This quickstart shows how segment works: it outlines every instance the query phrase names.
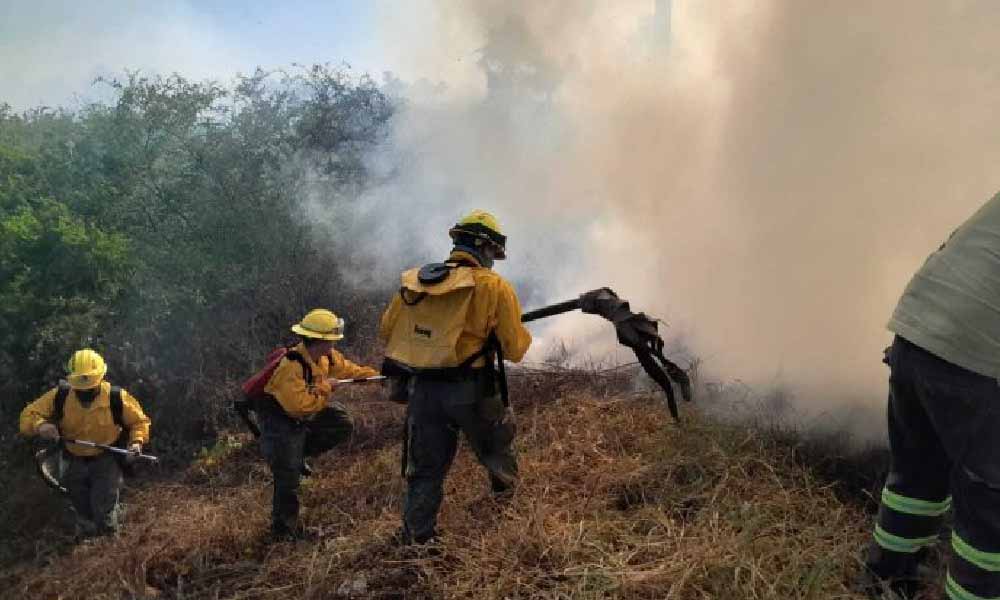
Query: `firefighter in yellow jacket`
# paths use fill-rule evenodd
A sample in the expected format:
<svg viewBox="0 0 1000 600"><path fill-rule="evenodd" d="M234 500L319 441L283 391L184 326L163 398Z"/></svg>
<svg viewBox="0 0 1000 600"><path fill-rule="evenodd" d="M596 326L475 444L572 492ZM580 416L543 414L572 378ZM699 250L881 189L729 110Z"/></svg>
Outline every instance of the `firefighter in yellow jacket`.
<svg viewBox="0 0 1000 600"><path fill-rule="evenodd" d="M531 342L530 334L520 322L521 308L512 285L491 269L494 260L505 258L505 238L494 216L484 211L475 211L462 219L448 232L455 245L447 261L402 273L402 286L381 318L380 335L387 345L383 374L398 376L397 385L404 385L407 408L403 464L407 488L400 542L422 544L435 538L436 517L442 500L444 479L457 450L458 431L463 431L476 456L488 473L494 495L509 492L517 479L513 416L506 402L506 387L493 363L502 368L502 360L521 361Z"/></svg>
<svg viewBox="0 0 1000 600"><path fill-rule="evenodd" d="M126 446L130 453L126 461L138 455L149 438L150 422L136 399L126 391L104 380L107 369L105 360L93 349L83 349L74 353L67 364L67 379L25 407L20 416L21 435L61 441L67 467L62 482L67 491L76 515L78 533L84 536L117 532L119 525L119 495L122 482L122 469L116 455L101 449L72 443L64 440L82 440L100 444Z"/></svg>
<svg viewBox="0 0 1000 600"><path fill-rule="evenodd" d="M327 451L350 437L354 425L345 407L329 400L334 387L329 379L346 379L370 377L379 374L374 368L354 364L333 348L334 342L343 339L344 321L329 310L316 308L290 329L301 337L301 342L290 350L280 362L265 387L265 391L272 400L261 407L261 449L273 473L272 534L277 538L295 538L303 534L298 522L299 508L298 490L301 476L312 474L304 459Z"/></svg>

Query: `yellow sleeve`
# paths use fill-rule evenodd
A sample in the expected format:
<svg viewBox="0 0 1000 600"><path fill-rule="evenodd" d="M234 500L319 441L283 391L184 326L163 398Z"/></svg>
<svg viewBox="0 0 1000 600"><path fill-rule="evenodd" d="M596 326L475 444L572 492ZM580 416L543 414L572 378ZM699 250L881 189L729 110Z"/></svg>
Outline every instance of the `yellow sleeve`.
<svg viewBox="0 0 1000 600"><path fill-rule="evenodd" d="M323 391L323 386L307 386L302 370L303 366L296 361L285 358L278 366L265 387L265 391L273 396L289 416L296 417L301 417L317 413L326 406L327 394Z"/></svg>
<svg viewBox="0 0 1000 600"><path fill-rule="evenodd" d="M398 293L393 296L393 298L385 311L381 319L379 331L379 337L383 343L387 342L398 317L401 307L401 299Z"/></svg>
<svg viewBox="0 0 1000 600"><path fill-rule="evenodd" d="M35 435L37 427L48 420L52 415L54 409L53 404L58 388L53 388L34 401L29 404L22 410L19 420L19 429L22 436L31 437Z"/></svg>
<svg viewBox="0 0 1000 600"><path fill-rule="evenodd" d="M497 298L496 333L502 346L504 358L513 362L521 362L530 345L532 340L531 334L521 322L521 310L518 298L513 288L506 280L498 279Z"/></svg>
<svg viewBox="0 0 1000 600"><path fill-rule="evenodd" d="M129 393L123 390L122 396L123 412L123 420L124 424L129 430L129 442L145 444L149 442L150 428L150 419L146 416L137 400Z"/></svg>
<svg viewBox="0 0 1000 600"><path fill-rule="evenodd" d="M331 362L330 372L332 377L340 379L366 378L378 375L379 371L371 367L359 365L345 358L341 353L336 350L331 350L330 356Z"/></svg>

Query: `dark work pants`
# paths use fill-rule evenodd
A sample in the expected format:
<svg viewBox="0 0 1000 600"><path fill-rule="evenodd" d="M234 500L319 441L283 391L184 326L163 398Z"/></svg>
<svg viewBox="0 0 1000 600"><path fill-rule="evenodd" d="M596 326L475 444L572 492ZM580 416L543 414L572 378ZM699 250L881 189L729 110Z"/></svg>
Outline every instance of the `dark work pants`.
<svg viewBox="0 0 1000 600"><path fill-rule="evenodd" d="M91 457L80 457L66 451L65 455L69 463L63 481L77 517L77 525L83 534L104 534L116 532L119 527L119 516L120 510L119 497L123 478L122 471L117 458L108 452Z"/></svg>
<svg viewBox="0 0 1000 600"><path fill-rule="evenodd" d="M954 510L954 528L945 590L949 598L960 600L1000 599L1000 392L996 379L974 373L948 362L897 336L886 358L891 368L888 418L892 465L883 493L873 542L868 559L868 568L885 579L912 577L922 549L936 542L943 516L950 508Z"/></svg>
<svg viewBox="0 0 1000 600"><path fill-rule="evenodd" d="M353 431L353 423L348 412L342 405L333 403L308 421L292 419L283 413L275 410L264 411L260 414L261 428L261 450L269 465L273 476L272 530L279 534L296 531L299 512L299 498L298 494L304 458L318 455L331 449L349 438Z"/></svg>
<svg viewBox="0 0 1000 600"><path fill-rule="evenodd" d="M500 402L497 396L486 397L480 375L460 380L434 380L417 376L411 381L408 399L404 450L404 472L407 488L404 504L403 527L404 541L422 543L435 536L436 517L442 500L444 480L456 453L459 431L463 432L479 461L487 470L495 493L504 492L514 485L517 475L517 462L513 443L515 432L512 414L501 405L484 408L486 402Z"/></svg>

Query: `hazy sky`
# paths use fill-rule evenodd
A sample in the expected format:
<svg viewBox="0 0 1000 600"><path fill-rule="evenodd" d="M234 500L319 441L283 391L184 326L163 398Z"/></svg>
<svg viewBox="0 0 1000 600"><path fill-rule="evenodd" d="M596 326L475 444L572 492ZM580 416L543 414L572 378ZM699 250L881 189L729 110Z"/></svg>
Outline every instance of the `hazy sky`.
<svg viewBox="0 0 1000 600"><path fill-rule="evenodd" d="M75 95L92 94L90 83L99 75L118 74L129 68L162 73L178 72L194 78L217 78L226 80L238 72L250 72L257 66L280 67L292 63L347 62L359 70L380 73L383 67L374 33L374 3L345 0L297 0L291 3L260 0L173 0L169 2L130 0L1 0L0 5L0 99L20 109L39 104L73 104Z"/></svg>

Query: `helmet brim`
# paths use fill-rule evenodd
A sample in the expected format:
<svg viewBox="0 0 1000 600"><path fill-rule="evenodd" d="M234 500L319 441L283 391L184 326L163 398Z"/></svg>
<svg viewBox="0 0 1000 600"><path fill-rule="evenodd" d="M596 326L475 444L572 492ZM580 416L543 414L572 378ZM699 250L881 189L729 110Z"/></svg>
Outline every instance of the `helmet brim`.
<svg viewBox="0 0 1000 600"><path fill-rule="evenodd" d="M98 372L86 374L77 374L69 375L65 378L73 390L89 390L98 387L102 382L106 373L106 368Z"/></svg>
<svg viewBox="0 0 1000 600"><path fill-rule="evenodd" d="M491 245L495 250L495 254L494 258L497 260L503 260L507 258L505 248L506 236L492 230L484 226L477 224L465 225L461 224L457 224L449 230L449 236L456 241L459 235L468 235L483 241Z"/></svg>
<svg viewBox="0 0 1000 600"><path fill-rule="evenodd" d="M344 336L342 333L322 333L310 330L303 327L299 324L291 326L291 331L301 336L313 339L318 339L330 341L335 341L342 340Z"/></svg>

